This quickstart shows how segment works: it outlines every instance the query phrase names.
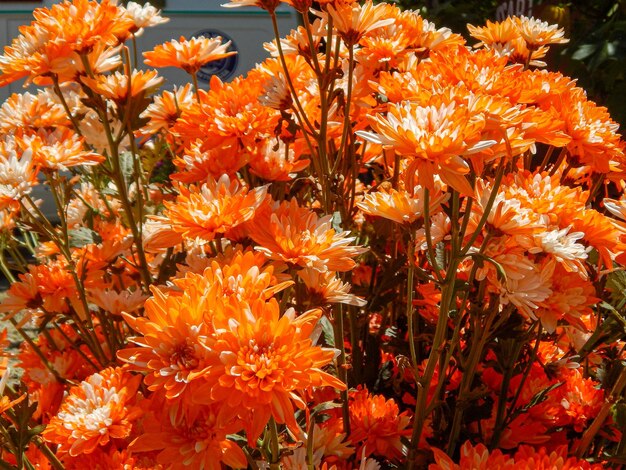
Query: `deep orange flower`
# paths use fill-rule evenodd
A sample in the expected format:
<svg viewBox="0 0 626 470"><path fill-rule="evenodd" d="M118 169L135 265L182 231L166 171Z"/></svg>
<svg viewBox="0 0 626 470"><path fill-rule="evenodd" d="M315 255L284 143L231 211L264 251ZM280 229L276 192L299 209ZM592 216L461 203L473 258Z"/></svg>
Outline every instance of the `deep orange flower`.
<svg viewBox="0 0 626 470"><path fill-rule="evenodd" d="M130 435L132 425L142 412L135 404L138 397L137 392L142 376L133 376L119 368L109 368L92 375L80 384L71 388L69 394L65 399L58 414L50 422L43 434L45 440L59 445L59 452L67 452L72 456L93 452L97 447L106 445L113 439L124 439Z"/></svg>
<svg viewBox="0 0 626 470"><path fill-rule="evenodd" d="M134 454L148 452L158 452L156 459L159 465L171 470L189 470L193 469L222 470L224 464L234 468L244 468L248 465L245 455L239 446L234 442L228 439L227 435L239 432L243 426L240 420L235 419L228 422L220 423L218 418L219 406L196 406L192 408L179 420L174 420L167 406L154 399L153 412L143 423L144 432L130 444L130 449Z"/></svg>
<svg viewBox="0 0 626 470"><path fill-rule="evenodd" d="M368 391L360 388L350 394L350 400L349 405L351 432L349 439L357 447L356 454L360 456L363 452L365 456L376 455L394 460L402 458L409 451L402 442L402 438L410 436L412 431L410 427L411 418L408 412L399 412L398 406L393 399L386 400L383 395L370 395Z"/></svg>
<svg viewBox="0 0 626 470"><path fill-rule="evenodd" d="M432 449L436 463L429 465L428 470L514 470L518 468L512 458L503 454L498 448L490 453L485 445L481 444L473 446L470 441L466 441L461 448L461 454L459 463L455 464L453 460L441 450L433 447ZM531 470L527 466L526 470Z"/></svg>
<svg viewBox="0 0 626 470"><path fill-rule="evenodd" d="M174 202L165 202L166 210L165 214L171 221L173 229L181 233L186 238L203 242L207 242L252 218L256 210L265 198L267 187L263 186L250 190L236 178L231 179L226 175L222 175L218 181L209 176L206 183L199 188L193 185L188 188L182 185L178 186L179 194Z"/></svg>
<svg viewBox="0 0 626 470"><path fill-rule="evenodd" d="M281 316L278 303L273 298L266 302L257 299L249 307L245 306L229 318L225 316L214 316L212 322L216 332L212 352L214 356L208 382L199 388L193 399L200 402L216 402L222 405L218 425L223 425L234 416L244 417L248 443L254 443L271 417L278 423L285 423L296 436L302 434L295 420L295 407L306 409L301 393L307 388L329 386L345 390L345 385L337 378L321 370L334 359L335 351L314 345L315 338L314 329L322 314L321 310L311 310L297 317L292 309Z"/></svg>
<svg viewBox="0 0 626 470"><path fill-rule="evenodd" d="M177 67L181 68L190 74L194 74L205 64L231 56L237 53L236 51L227 52L232 41L228 41L222 44L222 38L218 36L214 38L200 37L194 37L187 40L181 36L179 41L173 40L156 46L153 51L144 52L145 62L147 65L158 68L167 67Z"/></svg>
<svg viewBox="0 0 626 470"><path fill-rule="evenodd" d="M192 381L202 377L209 370L212 342L207 337L211 333L209 325L205 321L205 315L214 310L213 301L196 290L177 294L164 292L158 288L152 287L153 296L144 303L144 317L134 317L123 312L123 317L133 330L142 335L128 339L137 346L118 351L117 355L119 359L130 364L132 369L148 373L143 380L151 391L164 390L168 399L178 397Z"/></svg>
<svg viewBox="0 0 626 470"><path fill-rule="evenodd" d="M544 447L537 448L526 445L521 445L514 456L515 462L515 468L524 469L578 470L600 470L606 467L601 463L592 464L585 460L574 457L568 457L568 448L564 445L550 451Z"/></svg>
<svg viewBox="0 0 626 470"><path fill-rule="evenodd" d="M284 202L275 206L273 211L262 211L249 225L250 235L254 241L260 245L256 249L265 253L269 258L282 261L303 267L311 267L321 271L348 271L356 265L353 258L366 251L363 247L349 245L355 238L349 236L349 232L336 232L331 226L332 215L319 218L312 210L299 206L296 200L292 198L291 202Z"/></svg>

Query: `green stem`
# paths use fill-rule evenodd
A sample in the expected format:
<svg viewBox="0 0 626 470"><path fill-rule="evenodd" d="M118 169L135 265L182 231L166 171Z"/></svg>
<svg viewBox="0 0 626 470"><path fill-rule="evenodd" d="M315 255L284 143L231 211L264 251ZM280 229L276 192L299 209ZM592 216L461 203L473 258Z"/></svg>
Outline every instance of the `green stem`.
<svg viewBox="0 0 626 470"><path fill-rule="evenodd" d="M270 451L271 455L270 462L270 470L280 470L280 447L278 431L277 426L275 419L271 417L269 422L270 440Z"/></svg>

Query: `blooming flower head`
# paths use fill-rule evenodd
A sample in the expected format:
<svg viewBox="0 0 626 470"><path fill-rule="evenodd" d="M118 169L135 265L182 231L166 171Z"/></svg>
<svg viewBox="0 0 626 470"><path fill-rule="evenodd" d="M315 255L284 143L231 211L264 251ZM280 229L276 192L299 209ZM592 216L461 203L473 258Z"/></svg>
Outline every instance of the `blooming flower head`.
<svg viewBox="0 0 626 470"><path fill-rule="evenodd" d="M32 156L32 151L26 150L19 156L20 152L16 152L13 145L3 145L0 142L0 209L4 209L8 207L14 208L19 206L19 202L23 197L31 192L33 186L37 184L36 175L36 168Z"/></svg>
<svg viewBox="0 0 626 470"><path fill-rule="evenodd" d="M368 116L368 120L375 132L357 131L357 135L368 141L393 149L400 154L413 160L420 184L429 189L434 188L433 175L438 173L444 181L463 193L471 194L471 188L463 176L469 172L469 164L460 156L471 154L488 148L496 143L494 140L481 140L481 132L485 125L484 118L467 107L443 96L432 99L433 104L424 106L408 102L398 104L390 103L386 117L380 115Z"/></svg>
<svg viewBox="0 0 626 470"><path fill-rule="evenodd" d="M312 268L305 268L297 272L306 287L307 295L307 301L313 306L324 306L331 303L341 303L361 307L368 303L363 299L350 293L351 284L341 282L341 279L333 271L321 272Z"/></svg>
<svg viewBox="0 0 626 470"><path fill-rule="evenodd" d="M210 38L204 37L193 38L186 40L182 35L178 41L174 40L155 47L153 51L144 52L145 62L146 64L156 68L167 67L179 67L191 74L195 74L202 66L210 62L216 61L233 55L237 53L236 51L228 51L231 41L223 43L221 37Z"/></svg>
<svg viewBox="0 0 626 470"><path fill-rule="evenodd" d="M179 419L174 419L166 406L158 398L152 400L151 413L143 423L145 431L131 443L130 448L134 455L141 455L145 452L157 452L156 461L165 468L175 470L192 470L196 469L219 470L223 468L222 463L234 468L244 468L248 465L244 453L236 443L227 438L227 435L239 432L243 426L240 420L234 419L224 423L218 422L219 406L197 406L192 408Z"/></svg>
<svg viewBox="0 0 626 470"><path fill-rule="evenodd" d="M564 37L564 30L556 25L550 25L546 22L536 19L533 17L530 18L523 16L515 18L515 21L519 29L520 34L526 42L529 48L536 48L540 46L552 44L560 44L569 42L569 40Z"/></svg>
<svg viewBox="0 0 626 470"><path fill-rule="evenodd" d="M401 439L411 435L410 427L411 419L407 411L400 413L398 406L393 399L386 400L383 395L370 395L367 389L359 389L350 393L350 403L349 407L351 431L350 440L357 448L357 456L364 452L366 456L374 455L386 457L392 459L399 459L408 452Z"/></svg>
<svg viewBox="0 0 626 470"><path fill-rule="evenodd" d="M236 178L230 179L228 175L222 175L218 180L208 177L207 182L200 187L192 185L188 188L182 185L178 186L179 194L174 202L166 202L166 216L170 218L174 230L182 234L186 238L194 239L203 242L208 242L214 239L217 235L225 233L252 218L256 210L264 200L268 187L263 186L250 190Z"/></svg>
<svg viewBox="0 0 626 470"><path fill-rule="evenodd" d="M153 70L143 71L133 70L130 76L130 85L128 75L124 73L118 72L108 75L99 75L94 78L86 77L81 78L83 82L96 93L101 95L118 103L123 103L128 100L137 98L151 93L161 85L163 78L157 76L157 72Z"/></svg>
<svg viewBox="0 0 626 470"><path fill-rule="evenodd" d="M169 18L165 18L160 15L161 11L156 8L152 5L148 3L142 5L133 1L129 1L126 5L124 10L125 16L130 17L134 23L134 27L131 27L131 32L133 32L135 36L140 36L144 28L151 27L169 22Z"/></svg>
<svg viewBox="0 0 626 470"><path fill-rule="evenodd" d="M68 452L72 456L93 452L97 447L106 445L113 439L124 439L130 435L132 425L141 413L139 408L135 405L138 396L137 391L141 380L141 376L133 376L119 368L109 368L92 375L80 384L71 388L69 394L65 399L58 414L50 422L43 435L48 442L59 444L61 452Z"/></svg>
<svg viewBox="0 0 626 470"><path fill-rule="evenodd" d="M386 16L391 6L384 4L380 4L374 5L371 0L367 0L362 6L359 2L341 1L334 3L328 3L326 7L328 14L333 20L334 27L347 45L352 46L358 43L362 36L373 30L393 23L395 19Z"/></svg>
<svg viewBox="0 0 626 470"><path fill-rule="evenodd" d="M340 380L320 369L333 361L335 351L313 345L317 338L314 331L322 312L318 310L311 310L297 317L292 309L280 316L278 303L273 298L266 302L259 299L235 313L229 318L218 316L212 319L216 333L212 351L214 356L207 384L198 389L197 400L203 402L218 402L223 406L222 419L238 415L246 419L246 430L249 442L254 443L271 417L278 423L284 423L297 435L301 434L294 415L295 407L302 408L306 406L300 395L304 390L313 387L331 386L342 390L346 387Z"/></svg>
<svg viewBox="0 0 626 470"><path fill-rule="evenodd" d="M349 245L355 238L349 236L349 232L336 232L331 226L332 215L320 218L312 211L304 207L300 207L294 198L289 202L283 202L272 211L264 211L250 223L250 235L256 243L260 244L256 249L263 252L272 259L284 261L291 264L306 267L312 267L320 271L346 271L351 269L356 265L352 258L364 252L363 248Z"/></svg>
<svg viewBox="0 0 626 470"><path fill-rule="evenodd" d="M211 344L207 337L210 331L204 320L205 315L213 309L214 302L196 290L190 290L185 293L166 293L153 286L152 291L154 296L145 302L144 317L134 317L124 312L123 316L132 329L142 335L128 339L137 346L120 350L117 354L119 359L130 364L133 369L148 373L143 380L151 391L165 390L166 398L177 398L192 381L202 377L208 370L211 353Z"/></svg>
<svg viewBox="0 0 626 470"><path fill-rule="evenodd" d="M521 467L516 467L513 458L503 454L501 450L497 449L491 452L482 444L473 446L470 441L466 441L461 448L461 453L458 465L447 455L441 450L436 448L432 448L434 454L435 460L434 464L429 465L429 470L489 470L493 469L504 470L513 470Z"/></svg>
<svg viewBox="0 0 626 470"><path fill-rule="evenodd" d="M363 201L358 202L357 206L367 214L382 217L393 221L400 224L409 224L424 216L424 189L418 186L414 188L413 194L403 190L398 190L391 188L381 187L379 191L369 193L364 196ZM429 212L431 216L437 213L446 197L440 190L430 192L429 199Z"/></svg>

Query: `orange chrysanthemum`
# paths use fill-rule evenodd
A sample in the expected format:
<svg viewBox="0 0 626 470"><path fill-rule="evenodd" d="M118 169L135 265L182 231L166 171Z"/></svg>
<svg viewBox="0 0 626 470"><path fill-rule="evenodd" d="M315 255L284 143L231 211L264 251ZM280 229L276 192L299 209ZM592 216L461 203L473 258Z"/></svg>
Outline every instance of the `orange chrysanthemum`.
<svg viewBox="0 0 626 470"><path fill-rule="evenodd" d="M130 435L132 425L142 412L135 404L138 397L138 388L141 381L141 376L133 376L119 368L108 368L89 377L79 385L72 387L69 394L64 401L58 414L50 422L43 434L45 440L59 445L59 452L67 452L72 456L91 453L99 446L104 446L114 439L124 439Z"/></svg>
<svg viewBox="0 0 626 470"><path fill-rule="evenodd" d="M357 447L356 454L361 455L362 451L365 456L376 455L396 460L403 457L408 451L401 440L411 435L410 423L411 419L407 411L400 413L398 406L393 399L386 400L383 395L370 395L367 389L359 389L350 393L349 409L351 430L350 441Z"/></svg>
<svg viewBox="0 0 626 470"><path fill-rule="evenodd" d="M153 297L145 302L144 317L134 317L124 312L123 317L131 328L142 335L128 339L137 346L118 351L117 355L119 359L130 364L134 370L148 373L144 379L148 389L154 391L164 389L167 399L178 397L192 381L202 377L209 369L212 343L208 338L210 327L205 321L205 315L214 310L214 301L195 289L181 294L166 293L153 286Z"/></svg>
<svg viewBox="0 0 626 470"><path fill-rule="evenodd" d="M156 71L152 70L146 71L133 70L130 76L130 85L128 74L118 72L108 75L99 75L94 78L86 77L82 77L83 83L96 93L101 95L118 103L122 103L128 100L151 93L161 85L163 78L158 76Z"/></svg>
<svg viewBox="0 0 626 470"><path fill-rule="evenodd" d="M435 460L434 464L429 465L429 470L512 470L517 468L513 459L508 456L503 454L501 450L497 449L491 452L482 443L474 447L470 441L466 441L461 448L461 453L459 463L455 464L453 460L441 450L433 447L432 450L434 454Z"/></svg>
<svg viewBox="0 0 626 470"><path fill-rule="evenodd" d="M362 6L357 2L342 2L328 3L326 7L328 14L333 20L333 24L339 34L349 47L358 43L362 36L375 29L394 23L395 19L391 17L386 17L391 8L389 5L381 4L374 5L372 1L368 0Z"/></svg>
<svg viewBox="0 0 626 470"><path fill-rule="evenodd" d="M178 186L180 192L175 202L165 202L166 208L165 215L170 218L173 229L188 238L203 242L208 242L252 218L256 210L265 198L267 187L263 186L248 190L247 186L241 184L237 178L230 179L227 175L222 175L217 181L211 177L199 188L193 185L188 188L182 185Z"/></svg>
<svg viewBox="0 0 626 470"><path fill-rule="evenodd" d="M484 117L479 113L473 112L469 108L441 95L435 95L431 105L423 106L408 102L397 105L389 104L387 116L377 115L367 117L375 132L357 131L358 135L366 140L393 149L400 154L413 159L414 168L417 173L419 183L429 189L434 188L433 175L438 173L443 181L463 193L471 194L471 187L462 175L469 173L469 165L462 157L488 148L497 142L493 140L481 140L481 132L485 125Z"/></svg>
<svg viewBox="0 0 626 470"><path fill-rule="evenodd" d="M331 226L332 216L327 216L320 218L311 210L299 206L296 200L292 198L291 202L284 202L276 206L274 211L263 211L250 224L250 235L254 241L260 245L256 249L263 252L272 259L284 261L293 265L315 268L320 271L348 271L356 265L353 258L366 251L363 247L349 245L355 238L349 236L349 232L336 232Z"/></svg>
<svg viewBox="0 0 626 470"><path fill-rule="evenodd" d="M297 317L292 309L280 316L278 303L272 298L267 302L256 300L249 307L245 306L229 318L222 316L213 316L213 323L216 333L212 350L214 357L208 382L199 388L194 398L200 402L217 402L222 404L219 423L227 422L232 416L238 415L246 420L246 431L249 443L255 442L271 416L279 423L284 423L299 436L300 431L295 419L295 405L303 410L306 405L299 393L311 387L330 386L345 390L345 385L337 378L321 370L334 359L335 351L314 345L315 338L314 329L321 315L321 310L311 310Z"/></svg>
<svg viewBox="0 0 626 470"><path fill-rule="evenodd" d="M158 68L167 67L179 67L191 74L195 74L202 66L210 62L216 61L233 55L237 53L236 51L228 51L231 41L222 44L222 37L211 38L203 37L194 37L187 40L181 36L179 41L173 40L156 46L153 51L144 52L145 62L147 65Z"/></svg>
<svg viewBox="0 0 626 470"><path fill-rule="evenodd" d="M166 405L154 399L153 407L154 411L143 423L144 433L131 443L130 448L134 455L146 452L158 452L156 459L159 465L171 470L189 470L193 469L220 470L224 467L222 463L234 468L244 468L248 465L245 455L239 446L234 442L228 439L227 435L239 432L243 426L241 421L235 419L224 423L218 423L219 406L197 406L192 408L179 420L174 420Z"/></svg>

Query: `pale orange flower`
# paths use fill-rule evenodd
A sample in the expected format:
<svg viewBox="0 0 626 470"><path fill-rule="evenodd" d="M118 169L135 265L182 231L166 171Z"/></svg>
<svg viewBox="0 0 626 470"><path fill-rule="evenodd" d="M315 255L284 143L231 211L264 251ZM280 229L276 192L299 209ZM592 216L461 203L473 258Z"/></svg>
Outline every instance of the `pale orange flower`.
<svg viewBox="0 0 626 470"><path fill-rule="evenodd" d="M121 439L129 437L133 423L141 414L141 410L135 404L138 399L138 389L142 376L133 376L119 368L109 368L92 375L80 384L71 388L69 394L65 399L58 414L51 421L42 435L46 441L58 444L60 453L68 452L72 456L93 452L97 447L106 445L113 439Z"/></svg>
<svg viewBox="0 0 626 470"><path fill-rule="evenodd" d="M290 264L305 267L311 267L320 271L348 271L356 265L352 258L366 251L361 247L350 245L356 238L350 237L347 231L337 232L332 227L332 216L327 216L320 218L312 210L299 206L296 200L292 198L291 202L284 202L275 205L273 210L263 210L249 225L250 235L253 240L260 245L255 248L264 253L271 259L280 260Z"/></svg>
<svg viewBox="0 0 626 470"><path fill-rule="evenodd" d="M0 130L3 134L14 133L18 130L37 130L41 128L68 126L71 124L69 119L58 99L49 89L41 90L36 94L26 93L20 94L16 93L11 95L0 107Z"/></svg>
<svg viewBox="0 0 626 470"><path fill-rule="evenodd" d="M250 190L235 178L231 179L226 175L222 175L218 181L209 177L206 183L199 188L193 185L188 188L182 185L178 186L179 194L174 202L166 202L165 216L169 218L175 231L182 233L184 237L201 242L207 242L252 218L256 210L264 199L268 188L264 186Z"/></svg>
<svg viewBox="0 0 626 470"><path fill-rule="evenodd" d="M85 77L81 78L82 82L95 92L101 95L118 103L123 103L128 100L144 96L153 92L161 85L163 78L158 76L156 71L152 70L146 71L133 70L130 79L130 85L128 75L124 73L118 72L108 75L99 75L95 78Z"/></svg>
<svg viewBox="0 0 626 470"><path fill-rule="evenodd" d="M348 46L352 46L358 43L363 36L373 30L391 24L395 21L394 18L388 16L391 10L389 5L381 4L374 5L371 0L368 0L362 5L357 2L338 2L326 4L326 9L329 15L333 20L334 27Z"/></svg>
<svg viewBox="0 0 626 470"><path fill-rule="evenodd" d="M52 131L41 130L35 134L26 136L18 139L19 145L26 149L32 150L34 165L52 170L59 170L66 171L71 167L82 165L89 166L96 165L104 161L105 157L97 153L85 149L84 139L69 128L58 128Z"/></svg>
<svg viewBox="0 0 626 470"><path fill-rule="evenodd" d="M139 117L150 119L148 123L140 129L141 134L146 136L154 134L162 130L168 130L173 126L184 111L190 108L195 100L191 84L187 84L182 87L175 88L174 92L165 91L160 95L155 96L153 101Z"/></svg>
<svg viewBox="0 0 626 470"><path fill-rule="evenodd" d="M529 48L538 48L536 47L552 44L560 44L570 42L564 36L564 29L558 27L558 25L550 25L546 22L536 19L533 17L529 18L524 16L513 18L516 24L522 37L526 42Z"/></svg>
<svg viewBox="0 0 626 470"><path fill-rule="evenodd" d="M135 25L129 29L136 36L140 36L142 33L144 28L155 26L169 22L169 18L165 18L160 15L161 11L156 8L152 5L148 3L142 5L132 1L128 1L125 6L124 11L125 16L130 17Z"/></svg>
<svg viewBox="0 0 626 470"><path fill-rule="evenodd" d="M308 305L315 306L325 306L331 303L341 303L361 307L366 305L367 301L362 298L350 293L351 285L342 281L333 271L323 272L310 268L304 268L297 273L306 287L306 301Z"/></svg>
<svg viewBox="0 0 626 470"><path fill-rule="evenodd" d="M400 224L409 224L424 216L424 188L416 186L411 194L407 191L390 188L381 187L378 191L367 193L362 200L356 205L367 214L382 217L393 221ZM431 216L440 211L442 202L448 197L437 188L429 194L429 210Z"/></svg>
<svg viewBox="0 0 626 470"><path fill-rule="evenodd" d="M232 41L228 41L222 44L222 38L218 36L214 38L200 37L194 37L188 40L181 36L178 41L174 40L156 46L154 50L143 53L147 65L158 68L167 67L177 67L181 68L190 74L195 74L205 64L231 56L237 53L236 51L227 51Z"/></svg>
<svg viewBox="0 0 626 470"><path fill-rule="evenodd" d="M488 148L497 142L493 140L481 140L481 132L485 125L484 117L480 114L470 111L468 107L460 105L455 101L442 95L437 95L429 106L421 106L408 102L398 105L390 103L386 118L379 114L367 117L375 133L364 131L357 131L357 135L368 141L393 149L403 156L411 157L420 185L430 189L434 187L433 176L438 173L443 181L463 193L471 193L471 188L464 175L469 173L469 165L462 157Z"/></svg>

